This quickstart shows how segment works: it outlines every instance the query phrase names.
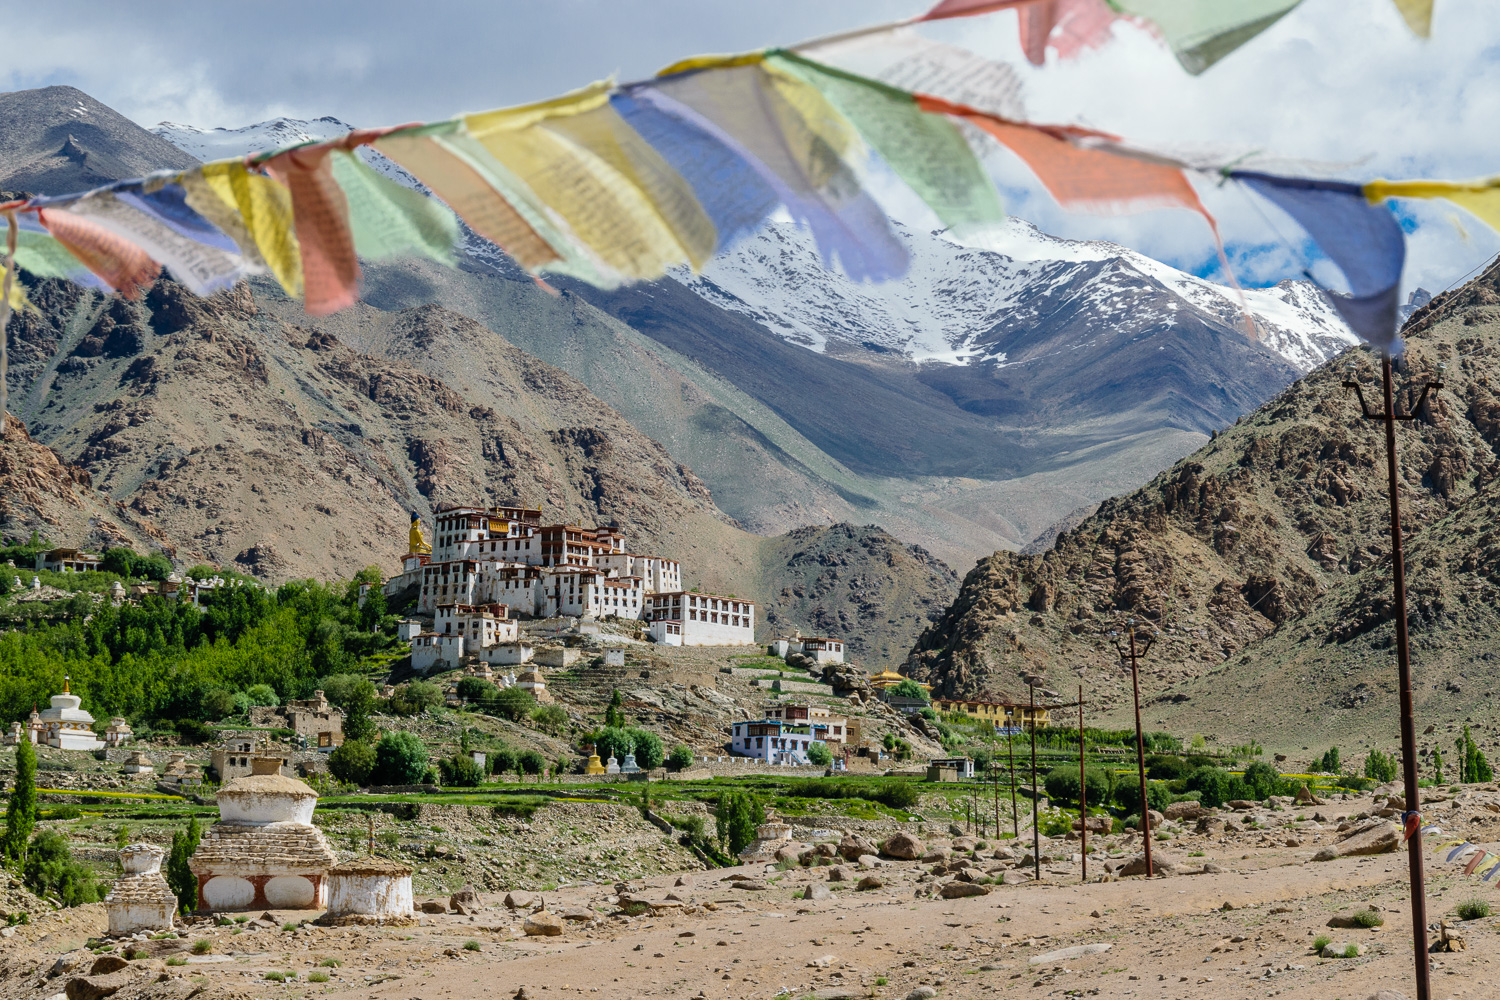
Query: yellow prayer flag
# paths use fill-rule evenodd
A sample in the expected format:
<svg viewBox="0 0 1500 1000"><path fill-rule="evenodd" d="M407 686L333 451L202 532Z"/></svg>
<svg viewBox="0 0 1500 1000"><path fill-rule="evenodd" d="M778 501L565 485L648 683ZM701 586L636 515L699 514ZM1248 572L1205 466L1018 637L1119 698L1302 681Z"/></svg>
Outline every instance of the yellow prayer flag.
<svg viewBox="0 0 1500 1000"><path fill-rule="evenodd" d="M1374 204L1388 198L1444 198L1465 209L1495 230L1500 231L1500 176L1464 182L1438 181L1393 181L1377 180L1364 185L1366 198Z"/></svg>
<svg viewBox="0 0 1500 1000"><path fill-rule="evenodd" d="M1433 0L1394 0L1395 5L1412 32L1422 38L1430 37L1431 23L1433 8Z"/></svg>
<svg viewBox="0 0 1500 1000"><path fill-rule="evenodd" d="M234 209L250 239L271 272L289 296L301 298L303 290L303 276L300 248L293 228L294 220L291 196L287 188L269 177L251 171L240 160L210 162L191 174L200 174L207 187L224 203ZM220 219L201 210L193 201L193 185L183 184L189 193L189 204L217 225Z"/></svg>

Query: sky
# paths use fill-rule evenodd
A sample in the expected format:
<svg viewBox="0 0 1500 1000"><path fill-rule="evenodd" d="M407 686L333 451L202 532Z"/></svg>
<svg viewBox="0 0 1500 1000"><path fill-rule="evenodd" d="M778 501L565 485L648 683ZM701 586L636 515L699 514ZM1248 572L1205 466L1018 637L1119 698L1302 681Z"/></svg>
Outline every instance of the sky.
<svg viewBox="0 0 1500 1000"><path fill-rule="evenodd" d="M357 126L392 124L545 99L603 77L642 78L688 54L751 50L921 13L923 0L610 0L431 0L426 5L379 0L240 4L48 0L45 18L9 17L0 91L69 83L147 127L166 121L205 127L238 127L278 116L309 118L331 115ZM1031 120L1086 124L1146 145L1274 154L1317 174L1348 178L1469 178L1500 172L1500 7L1492 0L1438 0L1431 40L1412 37L1389 0L1306 0L1275 26L1196 78L1187 74L1157 40L1130 25L1118 25L1111 43L1073 60L1032 68L1019 53L1014 12L929 24L923 33L1018 67ZM1119 217L1064 213L1009 153L997 150L987 161L1011 212L1058 236L1113 240L1200 275L1222 278L1206 222L1190 212L1169 209ZM1196 184L1223 232L1237 278L1249 286L1312 274L1337 288L1338 280L1279 211L1236 187L1202 180ZM1500 251L1500 236L1444 201L1405 201L1398 208L1409 235L1405 288L1448 288Z"/></svg>

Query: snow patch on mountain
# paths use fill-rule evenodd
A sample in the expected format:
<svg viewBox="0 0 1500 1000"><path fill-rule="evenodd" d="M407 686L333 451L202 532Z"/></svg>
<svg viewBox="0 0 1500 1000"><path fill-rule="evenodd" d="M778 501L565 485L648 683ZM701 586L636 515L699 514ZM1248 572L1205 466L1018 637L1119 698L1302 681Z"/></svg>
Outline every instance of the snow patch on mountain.
<svg viewBox="0 0 1500 1000"><path fill-rule="evenodd" d="M1083 295L1094 318L1127 320L1136 327L1189 309L1231 330L1242 330L1247 307L1259 341L1305 373L1356 341L1321 291L1306 282L1285 282L1273 288L1237 291L1188 274L1116 244L1053 238L1023 220L1011 218L980 247L959 245L939 236L896 227L911 256L911 268L905 280L876 284L856 282L824 267L808 232L786 219L775 219L711 261L700 275L678 271L672 276L718 306L747 316L790 342L821 353L836 345L904 355L918 362L965 364L979 360L1004 361L985 347L985 334L1000 326L1012 327L1044 302L1049 313ZM1154 285L1167 295L1142 296L1142 286Z"/></svg>
<svg viewBox="0 0 1500 1000"><path fill-rule="evenodd" d="M327 141L347 134L356 128L331 115L309 121L282 117L235 129L217 128L209 129L169 122L158 123L151 131L184 151L204 161L237 158L256 152L271 151L302 143ZM365 163L388 178L409 187L426 190L410 173L369 146L360 146L356 152Z"/></svg>

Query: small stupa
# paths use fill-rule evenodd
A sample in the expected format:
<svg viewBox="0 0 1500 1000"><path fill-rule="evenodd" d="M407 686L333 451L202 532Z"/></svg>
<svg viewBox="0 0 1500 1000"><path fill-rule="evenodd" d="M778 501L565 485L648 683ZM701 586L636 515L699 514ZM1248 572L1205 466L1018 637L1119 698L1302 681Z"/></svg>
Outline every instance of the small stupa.
<svg viewBox="0 0 1500 1000"><path fill-rule="evenodd" d="M606 774L617 774L621 772L621 767L616 757L612 755L608 759L606 770Z"/></svg>
<svg viewBox="0 0 1500 1000"><path fill-rule="evenodd" d="M103 902L108 916L109 936L118 937L142 931L171 931L178 902L175 895L159 869L165 854L163 847L137 842L119 850L123 875L115 881Z"/></svg>
<svg viewBox="0 0 1500 1000"><path fill-rule="evenodd" d="M640 772L640 768L637 763L635 756L633 752L626 753L625 762L620 767L620 773L632 774Z"/></svg>
<svg viewBox="0 0 1500 1000"><path fill-rule="evenodd" d="M63 693L50 698L50 707L39 714L39 720L43 728L42 740L46 745L65 750L95 750L105 745L95 735L92 729L95 720L91 714L81 709L81 698L70 693L70 678L65 676Z"/></svg>
<svg viewBox="0 0 1500 1000"><path fill-rule="evenodd" d="M594 746L589 746L590 755L584 773L588 775L603 774L607 773L606 768L602 762Z"/></svg>
<svg viewBox="0 0 1500 1000"><path fill-rule="evenodd" d="M327 904L326 873L337 861L322 832L311 823L318 794L304 782L280 774L281 757L257 756L251 759L252 774L231 780L216 794L221 818L206 833L189 866L199 881L199 909L226 911L258 909L318 909Z"/></svg>
<svg viewBox="0 0 1500 1000"><path fill-rule="evenodd" d="M327 911L316 922L327 925L359 924L400 925L415 922L413 893L411 883L412 870L409 866L372 855L349 859L328 870L328 896Z"/></svg>

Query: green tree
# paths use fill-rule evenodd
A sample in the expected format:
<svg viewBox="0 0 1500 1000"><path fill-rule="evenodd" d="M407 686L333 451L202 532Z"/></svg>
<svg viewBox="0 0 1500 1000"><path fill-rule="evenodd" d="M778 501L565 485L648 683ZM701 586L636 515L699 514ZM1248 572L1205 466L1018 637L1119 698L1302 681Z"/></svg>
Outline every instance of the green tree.
<svg viewBox="0 0 1500 1000"><path fill-rule="evenodd" d="M552 735L556 735L564 729L568 722L568 712L559 704L547 704L539 707L533 711L531 718L538 728Z"/></svg>
<svg viewBox="0 0 1500 1000"><path fill-rule="evenodd" d="M681 771L688 769L693 765L695 758L693 750L685 745L679 744L673 748L669 756L668 761L674 770Z"/></svg>
<svg viewBox="0 0 1500 1000"><path fill-rule="evenodd" d="M529 691L518 687L501 688L486 705L485 710L489 713L514 722L520 722L528 718L536 706L536 701Z"/></svg>
<svg viewBox="0 0 1500 1000"><path fill-rule="evenodd" d="M127 547L115 547L103 551L101 562L101 568L104 572L113 573L127 578L133 575L136 564L140 557L131 549Z"/></svg>
<svg viewBox="0 0 1500 1000"><path fill-rule="evenodd" d="M441 689L434 683L423 680L415 680L398 688L390 700L391 710L400 715L407 716L417 715L429 709L443 704L444 699Z"/></svg>
<svg viewBox="0 0 1500 1000"><path fill-rule="evenodd" d="M824 741L811 742L807 750L807 756L810 763L820 767L827 767L832 764L833 756L831 751Z"/></svg>
<svg viewBox="0 0 1500 1000"><path fill-rule="evenodd" d="M257 707L274 707L280 704L280 698L275 688L268 684L254 684L248 688L244 692L250 704Z"/></svg>
<svg viewBox="0 0 1500 1000"><path fill-rule="evenodd" d="M653 769L661 767L665 760L665 750L661 739L655 732L635 727L624 730L631 736L637 765L643 769Z"/></svg>
<svg viewBox="0 0 1500 1000"><path fill-rule="evenodd" d="M442 780L444 786L469 787L477 787L482 783L483 773L479 766L470 756L459 754L438 761Z"/></svg>
<svg viewBox="0 0 1500 1000"><path fill-rule="evenodd" d="M1279 774L1273 766L1263 761L1256 761L1247 766L1243 773L1242 781L1253 799L1260 801L1277 794L1282 782Z"/></svg>
<svg viewBox="0 0 1500 1000"><path fill-rule="evenodd" d="M375 733L375 726L371 716L376 706L377 692L372 682L367 678L360 678L357 682L351 685L345 700L344 709L345 714L342 726L345 737L360 740L369 740Z"/></svg>
<svg viewBox="0 0 1500 1000"><path fill-rule="evenodd" d="M518 761L520 770L529 775L541 775L547 763L541 753L533 749L529 749L520 754Z"/></svg>
<svg viewBox="0 0 1500 1000"><path fill-rule="evenodd" d="M8 802L3 849L4 856L14 861L25 863L27 848L36 822L37 810L36 776L37 760L34 746L24 738L18 745L15 754L16 774Z"/></svg>
<svg viewBox="0 0 1500 1000"><path fill-rule="evenodd" d="M890 693L894 696L918 699L925 701L931 701L927 692L919 683L911 679L906 678L890 688Z"/></svg>
<svg viewBox="0 0 1500 1000"><path fill-rule="evenodd" d="M757 799L748 793L736 791L722 794L715 810L717 838L729 853L736 856L755 839L756 828L766 822L763 808Z"/></svg>
<svg viewBox="0 0 1500 1000"><path fill-rule="evenodd" d="M622 697L618 689L613 689L611 698L606 708L604 725L609 728L622 728L626 725L622 706Z"/></svg>
<svg viewBox="0 0 1500 1000"><path fill-rule="evenodd" d="M1341 762L1339 750L1336 746L1330 748L1321 758L1315 767L1319 772L1337 774L1341 772Z"/></svg>
<svg viewBox="0 0 1500 1000"><path fill-rule="evenodd" d="M500 689L493 683L482 678L471 676L465 676L459 680L456 686L458 696L467 702L482 705L486 704L495 698Z"/></svg>
<svg viewBox="0 0 1500 1000"><path fill-rule="evenodd" d="M197 908L198 886L196 876L192 873L189 862L201 840L201 828L196 818L191 818L185 831L174 831L170 851L166 866L165 876L177 899L181 910L185 913Z"/></svg>
<svg viewBox="0 0 1500 1000"><path fill-rule="evenodd" d="M56 898L63 906L69 907L96 902L100 895L91 871L72 858L67 839L57 831L47 830L39 834L31 841L22 870L22 883L37 896Z"/></svg>
<svg viewBox="0 0 1500 1000"><path fill-rule="evenodd" d="M420 783L426 774L429 764L428 750L416 735L408 732L386 733L375 746L375 765L372 778L375 783L383 785L407 785Z"/></svg>
<svg viewBox="0 0 1500 1000"><path fill-rule="evenodd" d="M328 759L329 769L333 776L341 782L361 786L368 784L377 764L376 750L363 740L347 739L330 754Z"/></svg>
<svg viewBox="0 0 1500 1000"><path fill-rule="evenodd" d="M1432 754L1432 760L1434 772L1434 782L1438 784L1444 784L1444 760L1441 751L1435 747Z"/></svg>
<svg viewBox="0 0 1500 1000"><path fill-rule="evenodd" d="M1062 764L1052 769L1043 780L1044 787L1050 800L1057 805L1065 804L1075 808L1079 805L1080 790L1079 771L1076 764ZM1114 769L1106 766L1087 766L1085 775L1087 799L1094 807L1101 806L1114 798L1115 786Z"/></svg>
<svg viewBox="0 0 1500 1000"><path fill-rule="evenodd" d="M487 753L487 761L492 773L498 776L514 772L519 774L519 766L517 753L512 749L506 746L501 746Z"/></svg>
<svg viewBox="0 0 1500 1000"><path fill-rule="evenodd" d="M1366 756L1363 769L1365 776L1381 783L1394 781L1397 775L1397 762L1393 754L1386 754L1377 749L1372 749Z"/></svg>
<svg viewBox="0 0 1500 1000"><path fill-rule="evenodd" d="M1464 783L1473 783L1493 780L1493 771L1472 737L1470 727L1465 723L1462 735L1457 741L1461 773L1460 781Z"/></svg>
<svg viewBox="0 0 1500 1000"><path fill-rule="evenodd" d="M1196 791L1200 793L1200 804L1212 808L1221 806L1233 796L1234 785L1232 776L1225 770L1215 767L1202 767L1191 772L1185 780L1188 791Z"/></svg>
<svg viewBox="0 0 1500 1000"><path fill-rule="evenodd" d="M1121 777L1115 788L1115 801L1129 814L1140 815L1140 792L1138 780L1129 775ZM1147 781L1147 795L1150 808L1159 812L1164 811L1172 799L1172 794L1165 783ZM1095 801L1091 793L1089 801Z"/></svg>

